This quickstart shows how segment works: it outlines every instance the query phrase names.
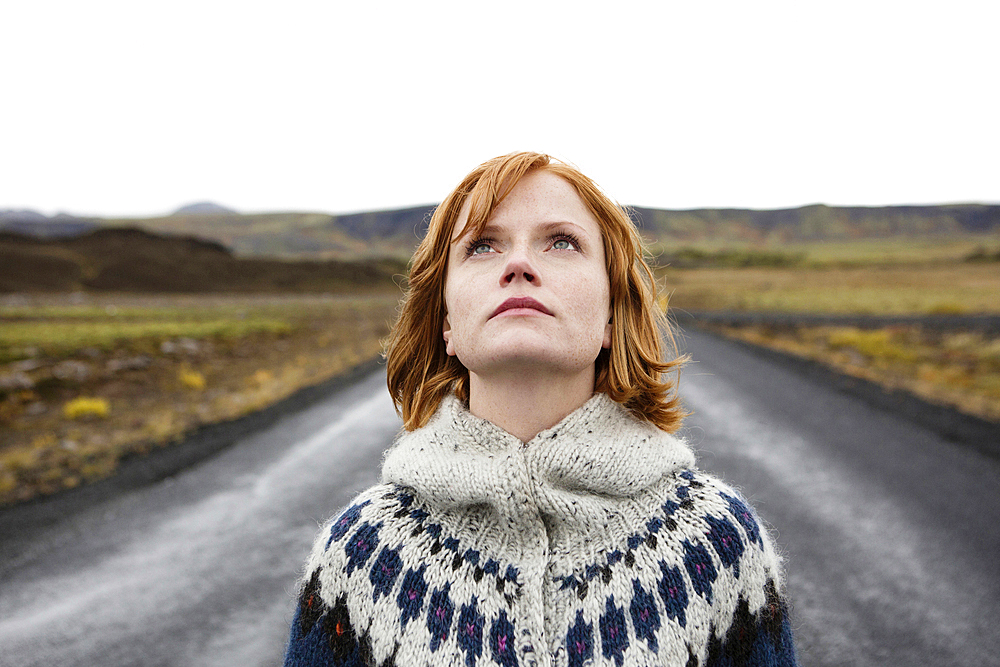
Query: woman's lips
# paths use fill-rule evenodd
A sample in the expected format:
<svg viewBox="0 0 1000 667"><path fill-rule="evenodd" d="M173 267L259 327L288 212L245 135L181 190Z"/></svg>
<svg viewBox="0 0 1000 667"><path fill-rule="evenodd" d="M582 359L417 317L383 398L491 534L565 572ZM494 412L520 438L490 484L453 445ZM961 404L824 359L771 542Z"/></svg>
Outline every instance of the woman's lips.
<svg viewBox="0 0 1000 667"><path fill-rule="evenodd" d="M505 311L515 309L531 309L539 311L544 314L549 315L553 314L539 302L529 297L512 297L503 302L492 314L491 318L496 316Z"/></svg>

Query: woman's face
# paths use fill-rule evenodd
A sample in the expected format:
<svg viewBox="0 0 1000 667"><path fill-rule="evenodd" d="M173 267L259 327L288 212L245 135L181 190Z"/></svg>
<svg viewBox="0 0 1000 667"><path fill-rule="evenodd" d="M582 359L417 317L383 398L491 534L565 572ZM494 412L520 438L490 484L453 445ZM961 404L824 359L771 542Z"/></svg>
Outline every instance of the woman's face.
<svg viewBox="0 0 1000 667"><path fill-rule="evenodd" d="M610 291L601 232L597 220L567 181L542 169L525 175L498 207L481 234L458 237L468 218L468 202L459 215L450 252L444 294L447 313L442 327L448 355L456 355L470 373L485 377L492 373L537 373L574 374L592 371L601 348L611 346Z"/></svg>

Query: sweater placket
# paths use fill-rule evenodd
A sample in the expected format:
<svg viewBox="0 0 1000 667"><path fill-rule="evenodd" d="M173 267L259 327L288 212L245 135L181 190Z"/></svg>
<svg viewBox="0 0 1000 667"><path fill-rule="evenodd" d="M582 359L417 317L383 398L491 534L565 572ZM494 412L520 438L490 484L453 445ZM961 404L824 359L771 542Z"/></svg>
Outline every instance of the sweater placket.
<svg viewBox="0 0 1000 667"><path fill-rule="evenodd" d="M520 664L526 667L551 667L552 663L549 654L546 621L545 579L549 563L549 537L539 509L533 481L523 446L511 458L517 462L519 477L524 482L515 504L516 521L520 526L520 534L523 538L521 546L523 551L522 570L523 577L521 623L522 631L519 641Z"/></svg>

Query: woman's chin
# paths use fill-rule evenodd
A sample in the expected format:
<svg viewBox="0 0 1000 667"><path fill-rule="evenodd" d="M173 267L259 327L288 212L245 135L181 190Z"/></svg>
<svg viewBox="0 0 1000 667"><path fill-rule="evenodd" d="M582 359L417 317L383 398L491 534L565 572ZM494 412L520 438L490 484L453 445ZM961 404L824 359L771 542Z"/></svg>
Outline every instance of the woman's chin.
<svg viewBox="0 0 1000 667"><path fill-rule="evenodd" d="M573 375L594 367L599 347L592 356L570 349L554 349L550 346L538 345L520 345L490 350L488 354L459 355L459 359L469 371L482 377L517 374L528 376L549 375L557 376Z"/></svg>

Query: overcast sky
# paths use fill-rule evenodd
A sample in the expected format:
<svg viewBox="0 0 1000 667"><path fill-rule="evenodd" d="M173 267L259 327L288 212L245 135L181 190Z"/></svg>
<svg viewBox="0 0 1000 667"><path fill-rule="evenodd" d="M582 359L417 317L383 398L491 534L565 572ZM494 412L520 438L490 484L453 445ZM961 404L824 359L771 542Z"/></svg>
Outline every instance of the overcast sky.
<svg viewBox="0 0 1000 667"><path fill-rule="evenodd" d="M997 47L998 1L712 2L533 2L318 2L33 0L3 3L0 12L0 207L107 216L164 214L192 201L210 200L245 212L282 210L348 212L438 202L475 164L513 150L539 150L575 164L622 204L668 208L723 207L775 208L819 202L840 205L966 202L1000 202L1000 145Z"/></svg>

